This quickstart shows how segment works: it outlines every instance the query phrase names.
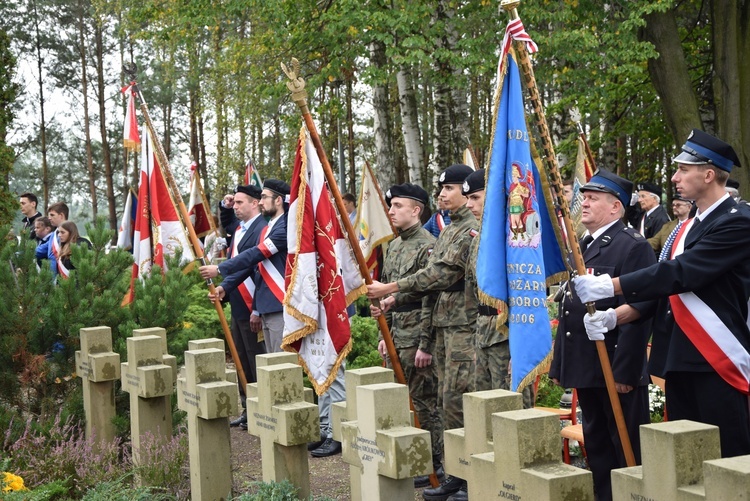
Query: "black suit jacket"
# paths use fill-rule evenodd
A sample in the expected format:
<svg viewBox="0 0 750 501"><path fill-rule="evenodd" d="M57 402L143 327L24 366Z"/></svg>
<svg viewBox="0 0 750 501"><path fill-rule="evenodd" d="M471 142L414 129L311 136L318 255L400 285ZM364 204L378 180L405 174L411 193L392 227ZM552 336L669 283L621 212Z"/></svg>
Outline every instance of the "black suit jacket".
<svg viewBox="0 0 750 501"><path fill-rule="evenodd" d="M644 237L648 239L652 237L658 233L663 225L670 220L666 210L659 204L652 213L646 216L644 227ZM639 218L638 225L634 227L639 230L641 221Z"/></svg>
<svg viewBox="0 0 750 501"><path fill-rule="evenodd" d="M237 258L243 250L253 248L257 243L259 239L261 231L267 224L262 215L259 215L252 223L239 242L236 255L234 252L234 234L229 241L228 248L230 253L229 260ZM238 289L234 288L229 293L229 299L232 309L232 316L236 319L249 319L251 313ZM234 227L235 233L239 223Z"/></svg>
<svg viewBox="0 0 750 501"><path fill-rule="evenodd" d="M750 295L750 209L728 198L702 220L699 226L691 229L686 238L684 252L673 260L661 262L654 266L620 277L620 284L626 299L638 301L652 299L659 299L654 323L655 329L649 368L652 374L663 376L670 371L713 371L711 367L675 322L668 299L669 295L691 291L713 310L746 349L750 352L750 329L747 324L748 302Z"/></svg>
<svg viewBox="0 0 750 501"><path fill-rule="evenodd" d="M583 322L586 307L569 286L559 307L559 321L549 376L558 379L564 387L587 388L604 387L605 383L595 344L588 339ZM647 267L655 262L654 252L646 239L637 232L618 221L592 242L584 253L586 267L593 270L595 275L606 274L614 277ZM646 368L646 349L651 330L651 321L647 319L618 327L604 335L606 344L616 382L633 386L645 385L649 383ZM596 301L596 310L614 308L626 302L622 296ZM647 305L633 304L638 310Z"/></svg>

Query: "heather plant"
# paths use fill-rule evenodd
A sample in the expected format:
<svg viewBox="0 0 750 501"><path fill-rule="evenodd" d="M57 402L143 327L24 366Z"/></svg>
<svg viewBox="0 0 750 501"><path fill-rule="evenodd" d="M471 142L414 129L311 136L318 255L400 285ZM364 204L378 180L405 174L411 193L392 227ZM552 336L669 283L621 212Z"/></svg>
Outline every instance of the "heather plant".
<svg viewBox="0 0 750 501"><path fill-rule="evenodd" d="M140 457L139 465L133 467L133 471L143 485L155 486L154 491L169 493L177 500L189 500L190 489L189 472L189 459L187 429L181 427L173 437L166 442L160 438L147 433L141 440Z"/></svg>

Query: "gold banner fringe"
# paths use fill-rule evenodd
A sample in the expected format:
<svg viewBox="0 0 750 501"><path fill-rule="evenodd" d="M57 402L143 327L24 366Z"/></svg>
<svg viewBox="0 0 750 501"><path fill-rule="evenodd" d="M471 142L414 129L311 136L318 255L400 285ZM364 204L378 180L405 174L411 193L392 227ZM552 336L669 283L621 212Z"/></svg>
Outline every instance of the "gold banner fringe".
<svg viewBox="0 0 750 501"><path fill-rule="evenodd" d="M553 354L552 350L545 356L545 357L530 373L525 376L519 384L517 392L520 392L527 386L535 381L536 377L547 372L552 360Z"/></svg>

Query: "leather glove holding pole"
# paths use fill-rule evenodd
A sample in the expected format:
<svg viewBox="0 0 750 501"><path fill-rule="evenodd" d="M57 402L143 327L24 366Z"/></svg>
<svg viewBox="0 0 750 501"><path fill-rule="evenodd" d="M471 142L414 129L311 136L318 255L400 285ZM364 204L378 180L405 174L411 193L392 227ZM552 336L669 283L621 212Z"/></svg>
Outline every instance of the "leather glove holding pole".
<svg viewBox="0 0 750 501"><path fill-rule="evenodd" d="M565 198L556 157L543 108L535 79L531 62L525 44L515 41L515 47L524 81L528 90L531 103L537 116L536 125L543 144L543 159L551 186L554 192L553 196L557 197L567 234L571 236L575 234L567 202ZM617 392L610 362L604 341L600 340L595 342L613 412L627 465L636 466L635 458L623 415L619 397ZM568 241L575 265L575 270L579 276L586 275L586 269L580 247L575 238L569 238ZM508 12L512 21L519 18L516 8L521 0L501 0L501 7ZM589 314L593 314L596 310L594 302L585 304Z"/></svg>

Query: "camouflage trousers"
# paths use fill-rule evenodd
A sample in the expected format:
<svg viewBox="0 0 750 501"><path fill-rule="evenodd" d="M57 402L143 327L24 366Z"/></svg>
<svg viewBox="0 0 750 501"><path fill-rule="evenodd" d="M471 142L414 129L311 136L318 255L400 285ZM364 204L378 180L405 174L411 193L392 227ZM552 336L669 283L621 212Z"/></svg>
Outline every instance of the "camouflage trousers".
<svg viewBox="0 0 750 501"><path fill-rule="evenodd" d="M510 390L511 379L509 370L510 368L510 356L509 341L505 340L488 347L478 348L476 350L475 391L481 391L495 389L499 389ZM522 392L524 409L533 407L533 385L527 385Z"/></svg>
<svg viewBox="0 0 750 501"><path fill-rule="evenodd" d="M442 413L438 403L438 374L434 357L433 363L426 367L418 368L414 365L415 358L418 346L397 349L399 358L406 379L413 405L421 428L430 432L433 457L442 457L443 441L443 428ZM386 366L391 367L389 358Z"/></svg>
<svg viewBox="0 0 750 501"><path fill-rule="evenodd" d="M433 361L437 360L437 366L439 382L439 405L442 406L444 426L445 430L463 427L463 394L474 391L474 377L476 358L473 333L469 326L451 326L447 327L436 327L436 346Z"/></svg>

